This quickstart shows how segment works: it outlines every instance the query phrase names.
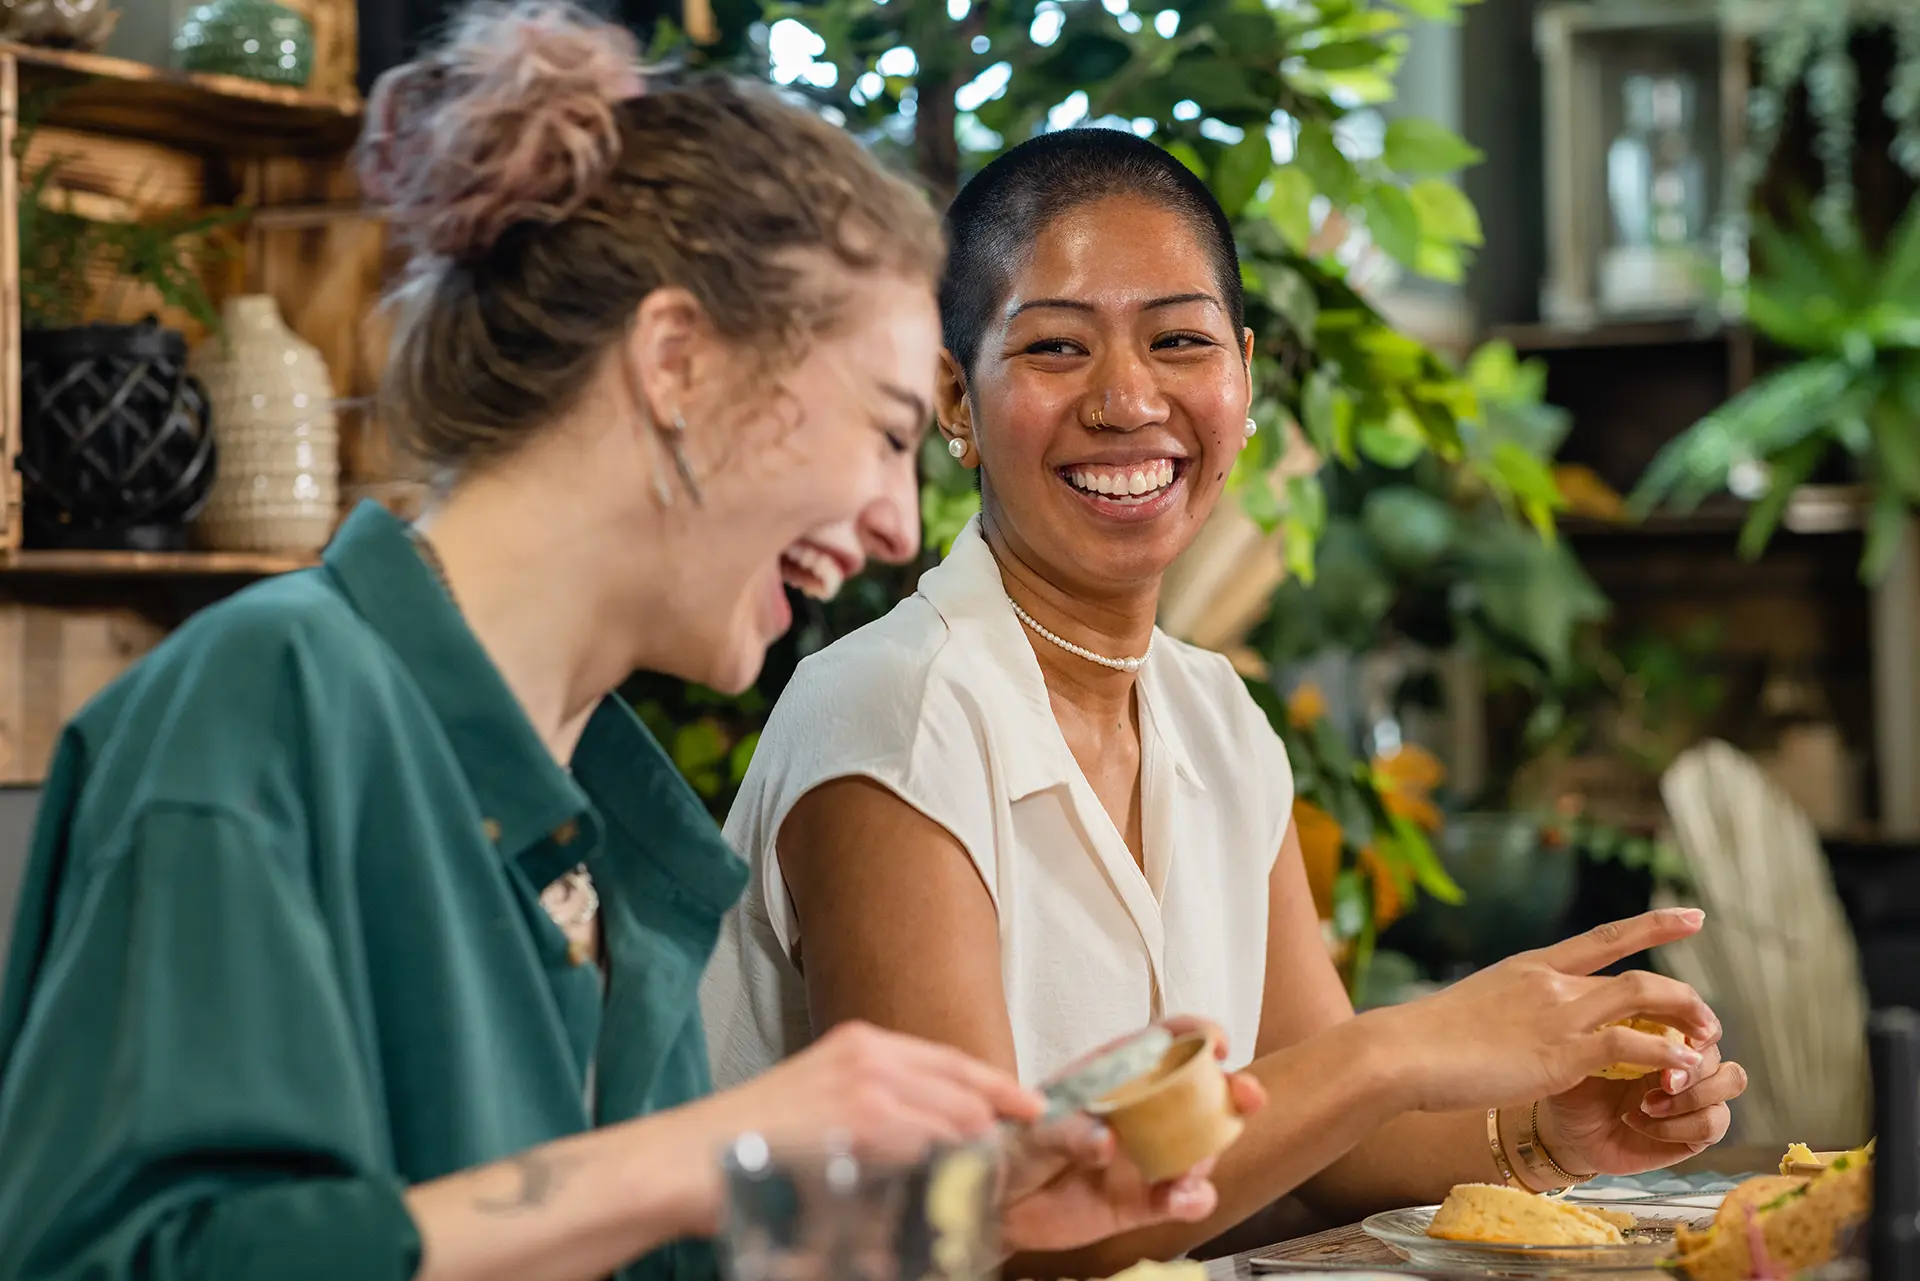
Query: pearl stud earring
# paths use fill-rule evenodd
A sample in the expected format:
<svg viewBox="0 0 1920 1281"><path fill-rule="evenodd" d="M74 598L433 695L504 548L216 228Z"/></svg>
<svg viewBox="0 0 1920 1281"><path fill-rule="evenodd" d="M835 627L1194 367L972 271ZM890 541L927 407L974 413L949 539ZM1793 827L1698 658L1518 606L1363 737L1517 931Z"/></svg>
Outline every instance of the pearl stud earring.
<svg viewBox="0 0 1920 1281"><path fill-rule="evenodd" d="M1250 415L1245 422L1244 430L1246 438L1250 440L1258 433L1258 425L1256 420Z"/></svg>
<svg viewBox="0 0 1920 1281"><path fill-rule="evenodd" d="M965 440L961 438L956 437L948 439L947 450L951 457L957 460L963 457L967 448Z"/></svg>

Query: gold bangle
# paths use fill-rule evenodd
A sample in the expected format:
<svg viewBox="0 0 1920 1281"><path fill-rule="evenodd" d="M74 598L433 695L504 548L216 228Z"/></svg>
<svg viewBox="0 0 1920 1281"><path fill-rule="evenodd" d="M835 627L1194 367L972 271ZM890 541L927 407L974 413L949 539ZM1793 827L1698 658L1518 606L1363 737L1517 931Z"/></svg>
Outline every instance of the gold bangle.
<svg viewBox="0 0 1920 1281"><path fill-rule="evenodd" d="M1500 1108L1488 1109L1487 1120L1487 1134L1491 1154L1505 1186L1531 1192L1516 1175L1506 1153L1499 1126Z"/></svg>
<svg viewBox="0 0 1920 1281"><path fill-rule="evenodd" d="M1597 1172L1583 1176L1577 1176L1566 1170L1556 1161L1546 1147L1541 1137L1539 1127L1539 1100L1532 1104L1527 1138L1523 1145L1523 1151L1529 1149L1536 1152L1551 1172L1565 1184L1563 1192L1591 1181L1597 1177Z"/></svg>

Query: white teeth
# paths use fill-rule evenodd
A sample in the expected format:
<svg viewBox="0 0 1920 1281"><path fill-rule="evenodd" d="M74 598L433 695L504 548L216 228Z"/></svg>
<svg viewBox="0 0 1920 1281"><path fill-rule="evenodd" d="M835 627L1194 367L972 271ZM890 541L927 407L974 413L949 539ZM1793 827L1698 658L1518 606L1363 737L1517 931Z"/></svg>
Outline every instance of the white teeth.
<svg viewBox="0 0 1920 1281"><path fill-rule="evenodd" d="M844 584L845 574L839 562L828 554L805 544L794 544L783 553L783 565L799 571L799 581L794 581L796 575L787 575L788 581L813 600L832 601Z"/></svg>
<svg viewBox="0 0 1920 1281"><path fill-rule="evenodd" d="M1105 468L1085 467L1072 470L1068 475L1069 482L1082 491L1120 498L1136 498L1156 493L1173 483L1176 470L1173 459L1161 459L1129 468Z"/></svg>

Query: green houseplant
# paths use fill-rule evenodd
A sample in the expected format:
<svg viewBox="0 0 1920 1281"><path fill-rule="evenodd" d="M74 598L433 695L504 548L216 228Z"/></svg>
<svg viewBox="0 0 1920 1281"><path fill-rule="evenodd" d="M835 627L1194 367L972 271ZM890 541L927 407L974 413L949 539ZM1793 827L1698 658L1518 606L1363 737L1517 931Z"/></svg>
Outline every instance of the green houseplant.
<svg viewBox="0 0 1920 1281"><path fill-rule="evenodd" d="M1082 123L1129 128L1158 139L1207 181L1236 225L1256 347L1254 412L1263 428L1235 471L1236 492L1262 527L1282 530L1293 577L1310 581L1322 566L1314 551L1329 512L1324 478L1362 467L1407 468L1420 462L1478 496L1501 522L1530 521L1529 546L1547 546L1562 496L1542 455L1504 429L1468 374L1389 324L1350 279L1350 263L1385 258L1433 279L1458 280L1482 236L1475 211L1448 176L1479 159L1475 149L1430 120L1382 117L1413 20L1456 20L1457 0L1307 0L1282 6L1191 0L1146 15L1088 0L956 0L944 5L818 0L768 5L763 38L743 42L725 32L715 48L743 48L746 68L770 77L917 175L937 201L947 200L974 167L1038 130ZM1336 926L1355 986L1363 982L1369 932L1390 894L1451 893L1423 832L1392 821L1388 784L1370 763L1288 720L1271 686L1256 684L1276 726L1302 760L1326 758L1317 796L1345 815L1335 877L1344 888ZM649 679L628 689L716 811L724 812L754 742L761 707L799 656L874 617L906 593L922 566L870 575L826 609L802 605L793 637L773 655L754 699L737 704ZM932 448L922 458L926 559L935 559L978 504L969 475ZM1293 422L1330 466L1277 487L1268 482ZM701 55L663 27L654 48Z"/></svg>
<svg viewBox="0 0 1920 1281"><path fill-rule="evenodd" d="M1833 240L1806 217L1793 233L1763 222L1754 229L1762 266L1745 289L1744 310L1757 332L1799 358L1763 378L1674 440L1656 458L1633 495L1634 510L1645 512L1662 502L1689 508L1720 489L1742 487L1742 473L1760 476L1760 496L1748 513L1739 542L1744 555L1759 556L1778 527L1795 490L1835 456L1845 456L1873 496L1861 573L1870 582L1884 576L1911 508L1920 502L1920 204L1914 204L1877 253L1869 248L1855 227Z"/></svg>
<svg viewBox="0 0 1920 1281"><path fill-rule="evenodd" d="M22 335L22 468L27 538L32 545L162 549L184 546L185 525L206 498L216 464L204 393L186 372L187 338L149 317L135 324L97 323L93 317L123 314L129 291L142 287L210 329L218 325L204 273L229 250L220 232L240 215L226 210L137 215L134 204L90 199L61 186L62 156L23 171L18 209ZM29 121L16 139L16 158L24 159L33 131ZM108 281L104 297L97 295L95 281Z"/></svg>

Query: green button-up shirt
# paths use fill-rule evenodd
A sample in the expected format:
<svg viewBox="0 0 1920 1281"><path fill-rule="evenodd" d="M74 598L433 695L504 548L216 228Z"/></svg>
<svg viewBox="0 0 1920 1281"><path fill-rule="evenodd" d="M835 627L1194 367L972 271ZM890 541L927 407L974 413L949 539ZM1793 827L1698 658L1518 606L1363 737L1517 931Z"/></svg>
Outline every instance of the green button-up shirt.
<svg viewBox="0 0 1920 1281"><path fill-rule="evenodd" d="M558 765L396 519L365 505L346 522L319 568L265 582L199 615L93 702L65 732L49 774L0 996L0 1278L403 1279L417 1270L421 1243L401 1197L405 1186L499 1159L551 1139L680 1104L711 1088L696 993L722 917L747 873L645 728L612 698L593 713L569 772ZM609 975L569 962L566 939L538 903L539 888L583 860L599 890ZM623 1273L635 1281L702 1281L716 1270L708 1243L679 1242ZM585 1085L593 1064L598 1116L589 1118Z"/></svg>

